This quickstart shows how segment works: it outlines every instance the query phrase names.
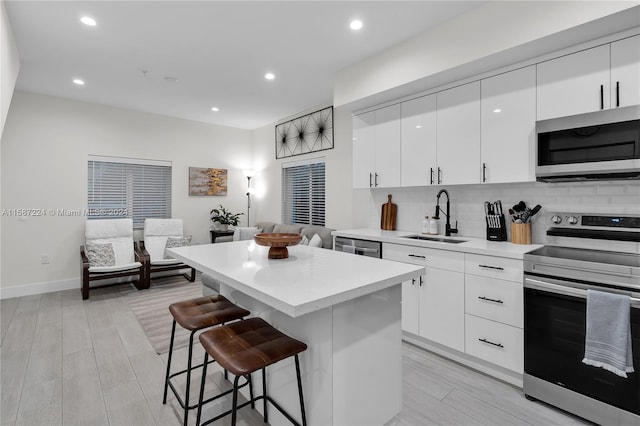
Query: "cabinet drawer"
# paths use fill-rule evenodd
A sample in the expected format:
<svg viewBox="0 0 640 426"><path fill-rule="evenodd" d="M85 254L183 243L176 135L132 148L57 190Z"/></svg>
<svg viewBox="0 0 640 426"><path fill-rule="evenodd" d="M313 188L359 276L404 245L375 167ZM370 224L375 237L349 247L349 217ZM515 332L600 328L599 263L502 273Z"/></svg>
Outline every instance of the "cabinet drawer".
<svg viewBox="0 0 640 426"><path fill-rule="evenodd" d="M517 282L498 280L491 278L466 274L465 277L465 312L471 314L481 317L517 327L523 328L523 287L521 282Z"/></svg>
<svg viewBox="0 0 640 426"><path fill-rule="evenodd" d="M523 373L523 329L510 326L471 315L466 313L465 318L465 352L468 354L519 373Z"/></svg>
<svg viewBox="0 0 640 426"><path fill-rule="evenodd" d="M383 243L383 258L386 259L441 269L449 270L457 272L464 272L464 253L420 247L409 246L397 244Z"/></svg>
<svg viewBox="0 0 640 426"><path fill-rule="evenodd" d="M473 254L467 253L465 256L465 273L470 274L506 280L522 282L523 278L523 260Z"/></svg>

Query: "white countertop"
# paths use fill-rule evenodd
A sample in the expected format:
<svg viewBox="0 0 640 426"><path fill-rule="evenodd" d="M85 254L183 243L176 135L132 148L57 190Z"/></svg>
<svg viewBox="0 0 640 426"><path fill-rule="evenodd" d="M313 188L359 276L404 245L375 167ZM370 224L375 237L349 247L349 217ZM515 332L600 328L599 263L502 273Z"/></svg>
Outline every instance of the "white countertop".
<svg viewBox="0 0 640 426"><path fill-rule="evenodd" d="M253 241L230 242L173 248L166 250L175 258L276 309L290 316L295 317L363 296L419 276L425 273L424 267L328 250L300 245L289 247L289 259L267 259L268 247L259 246Z"/></svg>
<svg viewBox="0 0 640 426"><path fill-rule="evenodd" d="M524 254L543 246L539 244L524 245L507 242L498 242L472 237L458 236L446 237L442 235L432 236L438 238L444 238L452 240L463 240L466 242L458 243L451 243L403 238L405 236L416 235L420 232L400 231L387 231L378 229L362 228L363 229L341 230L332 232L333 236L361 239L414 246L469 253L479 254L518 259L523 259Z"/></svg>

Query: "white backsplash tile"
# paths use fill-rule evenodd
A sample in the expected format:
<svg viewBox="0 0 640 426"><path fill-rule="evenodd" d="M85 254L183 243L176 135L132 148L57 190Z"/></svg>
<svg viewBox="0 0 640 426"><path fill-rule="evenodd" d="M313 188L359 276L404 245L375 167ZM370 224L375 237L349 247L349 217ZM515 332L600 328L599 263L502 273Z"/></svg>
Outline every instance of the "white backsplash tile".
<svg viewBox="0 0 640 426"><path fill-rule="evenodd" d="M640 181L600 181L602 182L526 183L398 188L354 190L353 206L354 218L354 227L364 227L379 228L382 203L387 203L387 194L392 194L392 201L398 206L397 229L420 233L422 221L425 215L434 216L437 192L442 188L447 189L451 198L452 227L458 221L459 236L486 238L483 202L501 200L508 221L508 209L522 199L530 208L540 203L543 209L533 218L532 238L534 243L546 243L546 229L551 215L556 212L572 212L626 214L640 215ZM443 211L446 205L446 196L442 195L440 202ZM444 229L445 217L441 215L441 233ZM507 225L509 240L510 236L510 225Z"/></svg>

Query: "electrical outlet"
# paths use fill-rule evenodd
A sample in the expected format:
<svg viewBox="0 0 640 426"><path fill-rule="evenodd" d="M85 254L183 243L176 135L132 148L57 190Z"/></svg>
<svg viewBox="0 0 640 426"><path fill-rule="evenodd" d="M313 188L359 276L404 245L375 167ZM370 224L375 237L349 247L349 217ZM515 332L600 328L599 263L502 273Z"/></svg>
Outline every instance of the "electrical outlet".
<svg viewBox="0 0 640 426"><path fill-rule="evenodd" d="M41 257L41 264L49 264L50 262L50 255L46 254L42 254Z"/></svg>

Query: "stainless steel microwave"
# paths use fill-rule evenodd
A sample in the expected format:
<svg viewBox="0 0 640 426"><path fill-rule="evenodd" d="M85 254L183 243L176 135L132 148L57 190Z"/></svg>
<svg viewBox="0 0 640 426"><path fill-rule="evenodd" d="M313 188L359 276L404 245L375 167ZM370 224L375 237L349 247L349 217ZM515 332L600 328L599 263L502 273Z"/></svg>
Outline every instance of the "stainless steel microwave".
<svg viewBox="0 0 640 426"><path fill-rule="evenodd" d="M536 122L537 149L536 168L536 180L541 181L611 180L616 179L640 179L640 106L630 106L541 121Z"/></svg>

